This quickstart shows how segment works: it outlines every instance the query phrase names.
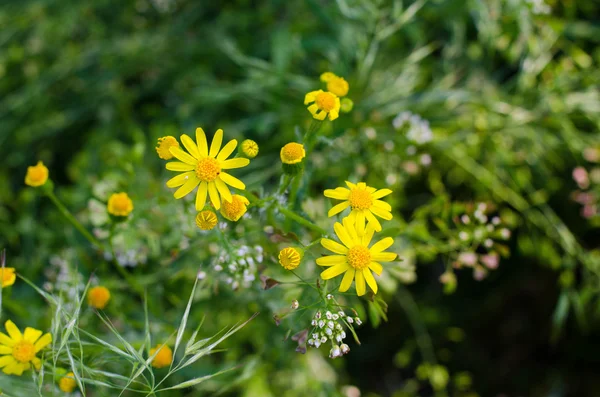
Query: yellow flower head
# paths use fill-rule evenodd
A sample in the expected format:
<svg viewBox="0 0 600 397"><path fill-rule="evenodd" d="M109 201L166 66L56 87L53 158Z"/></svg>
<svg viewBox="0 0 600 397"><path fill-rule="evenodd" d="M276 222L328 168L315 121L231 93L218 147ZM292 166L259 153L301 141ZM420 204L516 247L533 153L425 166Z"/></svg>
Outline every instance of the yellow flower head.
<svg viewBox="0 0 600 397"><path fill-rule="evenodd" d="M59 380L59 386L60 390L66 393L70 393L73 392L77 385L74 374L73 372L69 372Z"/></svg>
<svg viewBox="0 0 600 397"><path fill-rule="evenodd" d="M132 211L134 207L132 201L129 197L124 191L120 193L115 193L110 196L108 201L107 208L108 211L111 215L124 217L129 215Z"/></svg>
<svg viewBox="0 0 600 397"><path fill-rule="evenodd" d="M320 79L321 81L326 83L330 81L332 79L337 77L334 73L330 72L326 72L322 74L321 73Z"/></svg>
<svg viewBox="0 0 600 397"><path fill-rule="evenodd" d="M39 187L45 184L48 178L49 172L47 167L45 167L42 161L38 161L38 163L34 166L30 166L28 167L25 179L25 184L29 186L35 187Z"/></svg>
<svg viewBox="0 0 600 397"><path fill-rule="evenodd" d="M91 288L88 292L87 299L89 305L97 309L104 309L109 301L111 296L110 291L105 287L101 286L97 286Z"/></svg>
<svg viewBox="0 0 600 397"><path fill-rule="evenodd" d="M387 237L374 244L369 248L374 232L373 228L369 226L358 231L348 218L344 218L343 225L336 221L334 227L335 232L342 244L326 238L321 239L321 246L337 254L318 258L315 262L320 266L330 267L321 273L321 277L325 280L330 279L345 272L339 290L343 292L347 291L354 280L357 295L362 297L366 292L365 282L375 294L378 289L377 284L371 270L380 276L383 269L379 262L388 262L394 260L397 254L383 251L391 246L394 241L391 237Z"/></svg>
<svg viewBox="0 0 600 397"><path fill-rule="evenodd" d="M231 221L237 221L246 213L249 202L247 198L243 196L237 194L232 196L231 202L223 201L222 206L220 212L222 216Z"/></svg>
<svg viewBox="0 0 600 397"><path fill-rule="evenodd" d="M0 281L2 285L3 288L6 287L13 285L16 279L15 269L10 267L4 267L0 268Z"/></svg>
<svg viewBox="0 0 600 397"><path fill-rule="evenodd" d="M295 164L301 162L305 158L306 154L303 144L292 142L283 146L280 152L280 156L281 160L284 164Z"/></svg>
<svg viewBox="0 0 600 397"><path fill-rule="evenodd" d="M23 335L12 321L8 320L5 324L5 328L8 334L8 336L0 331L0 366L5 374L22 375L23 371L30 369L32 365L38 371L41 367L41 360L35 355L53 341L51 334L47 333L42 336L42 331L27 327Z"/></svg>
<svg viewBox="0 0 600 397"><path fill-rule="evenodd" d="M155 148L160 158L164 160L169 160L173 158L173 156L170 152L170 147L179 147L179 144L176 139L172 136L166 136L158 139L157 147Z"/></svg>
<svg viewBox="0 0 600 397"><path fill-rule="evenodd" d="M165 165L168 170L182 172L168 181L166 185L171 188L179 187L174 194L175 199L179 199L190 193L198 186L195 204L196 210L201 211L205 206L207 195L217 211L221 206L221 197L226 202L232 202L232 195L227 185L244 191L245 187L243 182L224 171L249 165L249 160L245 158L235 158L227 159L237 147L237 140L233 139L221 148L223 132L220 128L214 136L209 150L205 133L201 128L196 128L196 143L187 135L183 134L180 138L188 153L177 147L170 147L170 153L181 162L170 162Z"/></svg>
<svg viewBox="0 0 600 397"><path fill-rule="evenodd" d="M349 90L349 84L344 78L335 76L334 78L330 79L327 83L327 90L339 97L343 97L347 95Z"/></svg>
<svg viewBox="0 0 600 397"><path fill-rule="evenodd" d="M286 247L280 251L278 256L279 262L284 269L288 270L292 270L298 267L302 258L302 253L298 249L291 247Z"/></svg>
<svg viewBox="0 0 600 397"><path fill-rule="evenodd" d="M152 362L152 366L156 368L163 368L168 366L172 363L173 359L173 354L171 348L167 345L162 345L158 344L155 348L150 349L149 355L152 356L158 351Z"/></svg>
<svg viewBox="0 0 600 397"><path fill-rule="evenodd" d="M381 225L375 215L383 219L388 220L392 220L391 207L388 203L379 200L379 199L393 192L389 189L382 189L378 190L368 186L362 182L356 184L346 181L348 188L339 187L335 189L328 189L323 192L325 196L333 199L344 200L342 203L336 205L329 210L328 215L330 217L335 215L350 207L351 211L349 215L349 219L353 225L356 221L357 226L357 230L364 230L365 218L371 226L378 232L382 230Z"/></svg>
<svg viewBox="0 0 600 397"><path fill-rule="evenodd" d="M308 108L314 119L323 120L328 116L330 120L334 120L339 117L340 105L340 99L334 94L330 92L324 92L322 89L317 91L313 91L306 94L304 102L305 105L312 103Z"/></svg>
<svg viewBox="0 0 600 397"><path fill-rule="evenodd" d="M259 148L256 142L252 140L248 139L247 139L243 141L241 145L242 153L246 156L251 159L256 157L258 155L259 149Z"/></svg>
<svg viewBox="0 0 600 397"><path fill-rule="evenodd" d="M216 226L218 222L217 215L211 210L205 210L198 213L196 217L196 223L197 227L203 230L211 230Z"/></svg>

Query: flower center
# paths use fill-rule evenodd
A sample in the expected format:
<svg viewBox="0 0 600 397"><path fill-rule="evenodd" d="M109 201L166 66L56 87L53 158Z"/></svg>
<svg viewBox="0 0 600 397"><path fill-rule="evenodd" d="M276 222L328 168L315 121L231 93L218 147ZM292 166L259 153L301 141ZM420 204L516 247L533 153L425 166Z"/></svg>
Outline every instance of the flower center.
<svg viewBox="0 0 600 397"><path fill-rule="evenodd" d="M19 342L13 346L12 356L18 361L22 363L26 363L31 361L35 356L35 349L33 344L29 342L23 340L23 341Z"/></svg>
<svg viewBox="0 0 600 397"><path fill-rule="evenodd" d="M117 196L113 202L113 206L115 210L120 211L126 211L128 210L129 202L128 198L123 196Z"/></svg>
<svg viewBox="0 0 600 397"><path fill-rule="evenodd" d="M347 256L347 260L349 265L358 270L361 270L365 268L370 264L371 260L371 255L369 249L364 246L358 245L349 249Z"/></svg>
<svg viewBox="0 0 600 397"><path fill-rule="evenodd" d="M195 172L198 178L202 181L207 182L211 182L215 180L219 175L221 171L221 167L219 161L211 157L207 157L198 161Z"/></svg>
<svg viewBox="0 0 600 397"><path fill-rule="evenodd" d="M350 192L349 199L350 205L353 210L355 209L362 210L370 208L372 206L373 200L370 193L366 190L354 188Z"/></svg>
<svg viewBox="0 0 600 397"><path fill-rule="evenodd" d="M299 162L305 157L305 153L304 146L298 143L293 142L287 144L282 148L281 153L281 158L284 163L291 164Z"/></svg>
<svg viewBox="0 0 600 397"><path fill-rule="evenodd" d="M317 96L315 101L320 110L322 110L328 112L334 109L336 96L334 94L327 92L322 92L317 95Z"/></svg>

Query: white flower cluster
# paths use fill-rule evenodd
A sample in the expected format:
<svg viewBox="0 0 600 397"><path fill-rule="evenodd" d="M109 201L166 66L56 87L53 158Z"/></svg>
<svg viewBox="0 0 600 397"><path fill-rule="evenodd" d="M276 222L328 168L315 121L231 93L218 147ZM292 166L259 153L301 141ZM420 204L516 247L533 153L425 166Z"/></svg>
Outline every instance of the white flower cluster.
<svg viewBox="0 0 600 397"><path fill-rule="evenodd" d="M526 0L526 4L527 2L531 6L533 14L542 15L546 15L550 14L552 10L550 6L543 1L545 0Z"/></svg>
<svg viewBox="0 0 600 397"><path fill-rule="evenodd" d="M45 290L54 294L59 300L60 298L66 311L74 311L78 306L80 296L85 287L83 276L74 268L69 265L72 261L73 251L67 251L59 255L55 255L50 258L50 266L47 267L44 272L49 281L46 282L42 285Z"/></svg>
<svg viewBox="0 0 600 397"><path fill-rule="evenodd" d="M251 247L246 245L243 245L233 250L223 251L214 261L213 268L218 272L223 272L225 282L230 285L234 291L240 288L248 288L256 278L257 265L263 262L263 248L260 246Z"/></svg>
<svg viewBox="0 0 600 397"><path fill-rule="evenodd" d="M419 115L406 111L398 114L392 121L393 127L397 130L401 130L407 123L408 129L406 136L409 140L421 145L433 140L433 134L428 121L423 119Z"/></svg>
<svg viewBox="0 0 600 397"><path fill-rule="evenodd" d="M323 316L322 311L317 311L311 322L313 328L310 333L311 337L308 340L308 345L317 348L330 341L332 345L329 356L331 359L347 354L350 350L349 346L342 342L347 337L344 327L353 328L352 324L361 325L362 323L359 317L353 317L348 315L341 310L336 313L327 310Z"/></svg>

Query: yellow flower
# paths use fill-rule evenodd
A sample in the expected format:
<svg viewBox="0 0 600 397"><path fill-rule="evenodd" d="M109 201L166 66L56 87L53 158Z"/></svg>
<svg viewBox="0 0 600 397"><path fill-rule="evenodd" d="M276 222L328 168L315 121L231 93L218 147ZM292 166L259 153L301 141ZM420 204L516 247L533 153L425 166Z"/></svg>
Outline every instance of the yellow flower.
<svg viewBox="0 0 600 397"><path fill-rule="evenodd" d="M196 223L197 227L203 230L211 230L216 226L218 222L217 215L213 211L209 210L205 210L198 213L196 217Z"/></svg>
<svg viewBox="0 0 600 397"><path fill-rule="evenodd" d="M38 163L34 166L30 166L28 167L25 179L25 184L29 186L35 187L39 187L45 184L48 178L49 172L47 167L45 167L42 161L38 161Z"/></svg>
<svg viewBox="0 0 600 397"><path fill-rule="evenodd" d="M357 230L364 230L365 217L377 232L382 230L381 224L374 215L386 220L392 220L391 207L388 203L378 200L381 198L393 192L389 189L382 189L378 190L368 186L362 182L356 184L346 181L346 184L350 189L339 187L335 189L328 189L323 192L325 196L333 199L344 200L342 203L336 205L329 210L328 215L330 217L340 213L348 207L351 207L349 218L352 224L357 222Z"/></svg>
<svg viewBox="0 0 600 397"><path fill-rule="evenodd" d="M11 320L5 322L5 328L9 336L0 331L0 366L5 374L22 375L23 371L30 369L32 364L37 371L41 368L41 360L35 355L53 341L51 334L47 333L42 336L42 331L27 327L23 335L21 332Z"/></svg>
<svg viewBox="0 0 600 397"><path fill-rule="evenodd" d="M155 148L160 158L164 160L169 160L173 158L173 156L169 151L171 147L179 147L179 144L176 139L172 136L166 136L158 139L157 147Z"/></svg>
<svg viewBox="0 0 600 397"><path fill-rule="evenodd" d="M16 279L15 269L11 267L4 267L0 268L0 283L1 281L2 288L7 287L13 285Z"/></svg>
<svg viewBox="0 0 600 397"><path fill-rule="evenodd" d="M314 119L323 120L328 116L330 120L334 120L339 117L340 105L340 99L334 94L330 92L324 92L322 89L317 91L313 91L306 94L304 102L305 105L312 103L308 108Z"/></svg>
<svg viewBox="0 0 600 397"><path fill-rule="evenodd" d="M326 83L332 79L338 76L331 72L326 72L322 74L321 73L320 79L321 81Z"/></svg>
<svg viewBox="0 0 600 397"><path fill-rule="evenodd" d="M291 142L282 147L280 154L281 161L285 164L295 164L301 162L305 158L306 154L304 147L302 144Z"/></svg>
<svg viewBox="0 0 600 397"><path fill-rule="evenodd" d="M174 194L175 199L179 199L190 193L198 186L195 205L197 211L203 210L208 195L213 206L218 210L221 205L220 195L227 202L232 202L232 195L227 185L244 191L245 186L242 181L223 171L229 169L240 168L249 164L249 160L245 158L238 158L226 159L235 151L237 144L237 139L230 140L221 150L221 145L223 137L223 131L219 128L214 136L209 150L205 133L201 128L196 128L196 143L187 135L183 134L180 138L188 153L177 147L170 147L170 153L182 162L170 162L166 164L167 170L183 172L166 182L169 188L180 187Z"/></svg>
<svg viewBox="0 0 600 397"><path fill-rule="evenodd" d="M252 140L248 139L247 139L243 141L241 145L242 153L251 159L256 157L259 151L259 148L256 142Z"/></svg>
<svg viewBox="0 0 600 397"><path fill-rule="evenodd" d="M158 351L152 362L152 366L156 368L161 368L169 366L173 360L173 356L172 351L170 347L166 345L162 345L158 344L155 348L150 349L149 355L152 356Z"/></svg>
<svg viewBox="0 0 600 397"><path fill-rule="evenodd" d="M60 390L66 393L71 393L75 389L77 385L74 374L73 372L69 372L59 380L59 386Z"/></svg>
<svg viewBox="0 0 600 397"><path fill-rule="evenodd" d="M97 286L91 288L88 292L87 300L89 305L97 309L104 309L111 297L110 292L106 287L101 286Z"/></svg>
<svg viewBox="0 0 600 397"><path fill-rule="evenodd" d="M291 247L286 247L280 251L278 256L279 262L284 269L288 270L292 270L298 267L302 258L302 253L298 249Z"/></svg>
<svg viewBox="0 0 600 397"><path fill-rule="evenodd" d="M120 193L115 193L110 196L107 205L107 209L109 213L115 216L128 216L132 211L134 207L132 201L129 197L124 191Z"/></svg>
<svg viewBox="0 0 600 397"><path fill-rule="evenodd" d="M330 79L327 83L327 90L339 97L342 97L346 96L349 90L349 84L344 78L335 76L334 78Z"/></svg>
<svg viewBox="0 0 600 397"><path fill-rule="evenodd" d="M369 226L358 232L362 235L358 235L355 226L350 223L349 219L345 218L342 225L337 221L334 226L335 233L343 245L326 238L321 239L321 245L338 255L325 256L317 259L316 263L321 266L328 266L329 268L321 273L321 277L325 280L330 279L339 275L345 273L339 288L341 292L347 291L354 280L357 295L362 297L366 292L365 281L373 292L377 293L377 284L371 272L381 275L383 268L379 262L386 262L394 260L397 254L383 251L392 245L394 241L391 237L387 237L374 244L369 248L374 232L373 228Z"/></svg>
<svg viewBox="0 0 600 397"><path fill-rule="evenodd" d="M223 201L220 213L222 214L222 216L231 221L237 221L246 213L249 202L247 198L243 196L237 194L232 196L231 202Z"/></svg>

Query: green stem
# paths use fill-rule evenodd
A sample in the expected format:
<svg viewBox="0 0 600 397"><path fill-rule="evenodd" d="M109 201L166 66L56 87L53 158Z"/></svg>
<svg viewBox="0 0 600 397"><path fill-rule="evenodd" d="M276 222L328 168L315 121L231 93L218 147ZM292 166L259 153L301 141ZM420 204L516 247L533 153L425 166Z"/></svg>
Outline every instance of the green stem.
<svg viewBox="0 0 600 397"><path fill-rule="evenodd" d="M278 210L289 219L293 220L298 223L306 227L323 235L327 234L326 230L308 220L307 220L294 212L282 206L278 206Z"/></svg>
<svg viewBox="0 0 600 397"><path fill-rule="evenodd" d="M46 194L54 204L67 220L69 220L74 227L93 245L97 248L104 249L101 243L96 240L81 224L62 203L56 196L53 191L47 191Z"/></svg>

